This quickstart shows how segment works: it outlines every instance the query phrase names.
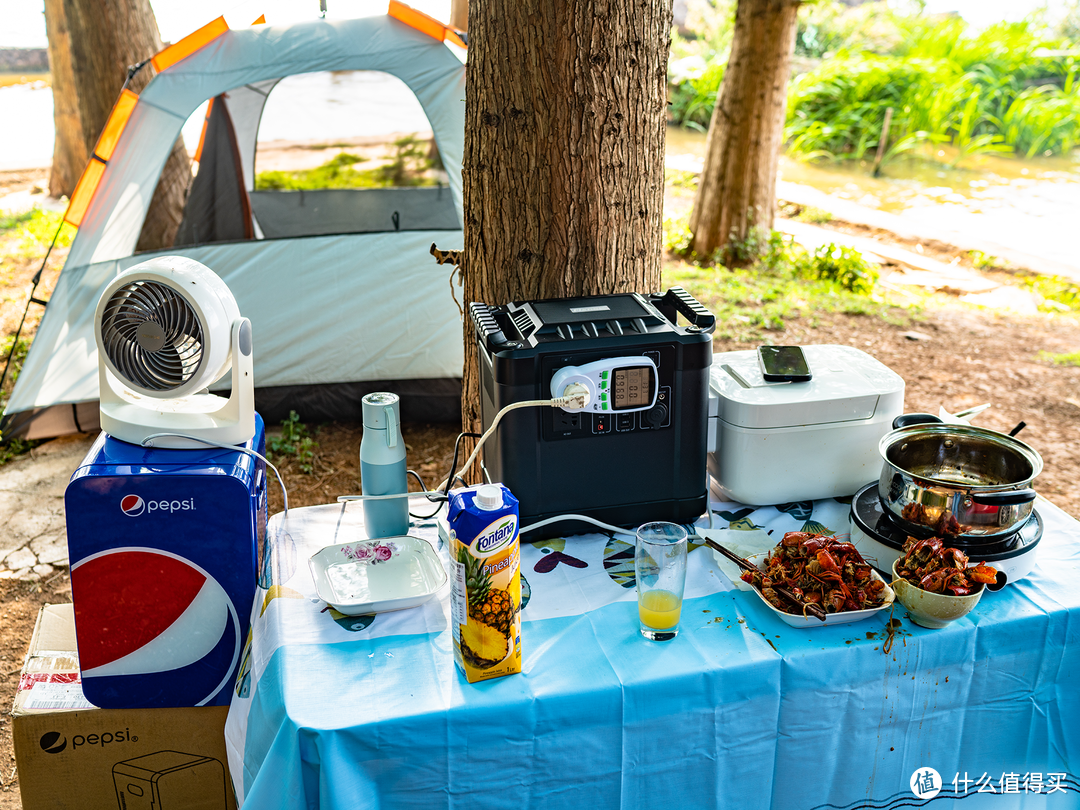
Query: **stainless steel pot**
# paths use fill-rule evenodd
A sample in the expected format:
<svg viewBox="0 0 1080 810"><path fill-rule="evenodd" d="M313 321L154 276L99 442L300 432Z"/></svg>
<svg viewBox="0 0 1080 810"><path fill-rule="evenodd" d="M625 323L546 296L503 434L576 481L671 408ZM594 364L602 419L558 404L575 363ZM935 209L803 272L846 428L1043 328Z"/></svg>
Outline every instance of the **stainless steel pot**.
<svg viewBox="0 0 1080 810"><path fill-rule="evenodd" d="M911 533L923 537L933 534L963 538L992 538L1006 536L1016 531L1030 516L1036 494L1030 485L1043 469L1043 461L1038 452L1015 438L992 430L966 425L944 424L937 417L927 414L907 414L894 419L894 430L879 440L879 451L884 463L878 485L878 493L883 507L897 523Z"/></svg>

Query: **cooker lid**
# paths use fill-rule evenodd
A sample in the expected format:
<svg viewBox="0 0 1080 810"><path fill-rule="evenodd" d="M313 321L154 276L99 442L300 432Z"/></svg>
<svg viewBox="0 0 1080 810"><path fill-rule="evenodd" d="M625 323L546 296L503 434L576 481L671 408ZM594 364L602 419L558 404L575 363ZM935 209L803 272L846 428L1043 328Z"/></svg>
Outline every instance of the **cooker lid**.
<svg viewBox="0 0 1080 810"><path fill-rule="evenodd" d="M868 420L882 412L890 419L902 409L904 380L868 354L852 347L833 345L813 345L801 347L814 377L808 382L767 383L759 368L756 351L742 351L714 354L710 384L717 399L717 417L727 423L746 428L782 428Z"/></svg>

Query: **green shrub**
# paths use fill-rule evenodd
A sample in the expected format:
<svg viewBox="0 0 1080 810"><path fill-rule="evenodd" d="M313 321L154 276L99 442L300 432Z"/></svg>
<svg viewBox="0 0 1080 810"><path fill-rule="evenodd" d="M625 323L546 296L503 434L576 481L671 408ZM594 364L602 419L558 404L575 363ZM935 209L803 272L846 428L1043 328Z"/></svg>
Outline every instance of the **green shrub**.
<svg viewBox="0 0 1080 810"><path fill-rule="evenodd" d="M281 435L267 436L267 457L272 461L276 458L295 458L301 471L306 474L311 474L313 470L314 452L318 449L318 445L310 434L308 428L303 424L295 411L290 411L289 417L281 423L282 429Z"/></svg>
<svg viewBox="0 0 1080 810"><path fill-rule="evenodd" d="M797 270L803 277L833 282L848 291L860 294L869 294L877 281L879 274L875 267L865 260L857 249L851 247L828 244L820 247L807 259L798 266Z"/></svg>

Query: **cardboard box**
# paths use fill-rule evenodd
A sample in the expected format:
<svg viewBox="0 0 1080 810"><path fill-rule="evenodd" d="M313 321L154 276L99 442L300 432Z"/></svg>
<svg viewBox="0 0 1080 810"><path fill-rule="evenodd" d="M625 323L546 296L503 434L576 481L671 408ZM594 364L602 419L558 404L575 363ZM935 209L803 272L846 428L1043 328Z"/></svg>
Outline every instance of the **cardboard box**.
<svg viewBox="0 0 1080 810"><path fill-rule="evenodd" d="M101 710L89 704L83 696L80 684L72 604L47 606L40 612L13 706L13 738L24 810L236 810L228 770L223 727L229 707Z"/></svg>

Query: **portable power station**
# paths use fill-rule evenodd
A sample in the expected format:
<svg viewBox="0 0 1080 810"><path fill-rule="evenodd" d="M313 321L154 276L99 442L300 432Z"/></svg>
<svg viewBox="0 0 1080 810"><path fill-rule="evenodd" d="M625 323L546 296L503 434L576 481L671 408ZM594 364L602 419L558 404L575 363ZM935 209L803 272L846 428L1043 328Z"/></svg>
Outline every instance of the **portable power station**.
<svg viewBox="0 0 1080 810"><path fill-rule="evenodd" d="M483 425L488 429L501 409L514 402L553 398L553 382L590 379L596 395L583 411L547 407L523 408L506 413L483 448L484 470L491 481L504 483L519 500L522 526L562 514L581 514L613 525L634 526L650 521L692 522L706 510L708 493L706 468L709 378L715 317L684 290L675 286L662 295L634 293L514 303L498 306L470 303L470 314L478 344ZM536 529L533 538L596 530L594 525L567 520Z"/></svg>

